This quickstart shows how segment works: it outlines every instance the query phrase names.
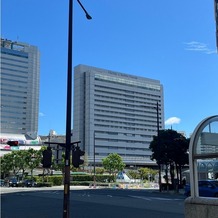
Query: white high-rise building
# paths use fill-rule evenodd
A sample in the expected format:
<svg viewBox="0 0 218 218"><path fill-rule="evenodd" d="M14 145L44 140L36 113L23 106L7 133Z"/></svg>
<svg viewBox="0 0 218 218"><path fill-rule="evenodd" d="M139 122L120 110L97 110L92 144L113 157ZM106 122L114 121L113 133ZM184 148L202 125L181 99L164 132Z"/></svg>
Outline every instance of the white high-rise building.
<svg viewBox="0 0 218 218"><path fill-rule="evenodd" d="M36 133L38 130L39 90L40 73L39 52L38 48L34 46L27 44L13 41L5 39L1 39L1 70L0 75L1 95L1 107L0 111L1 125L0 129L1 133L24 134L29 133Z"/></svg>
<svg viewBox="0 0 218 218"><path fill-rule="evenodd" d="M157 132L158 127L157 122L159 119L159 128L164 129L164 110L163 87L160 81L126 74L84 65L79 65L75 67L74 78L74 131L73 140L81 140L81 148L85 150L89 163L93 165L94 159L97 164L101 163L102 159L111 153L118 153L122 157L124 162L128 165L144 165L155 164L150 159L151 152L149 148L150 143Z"/></svg>

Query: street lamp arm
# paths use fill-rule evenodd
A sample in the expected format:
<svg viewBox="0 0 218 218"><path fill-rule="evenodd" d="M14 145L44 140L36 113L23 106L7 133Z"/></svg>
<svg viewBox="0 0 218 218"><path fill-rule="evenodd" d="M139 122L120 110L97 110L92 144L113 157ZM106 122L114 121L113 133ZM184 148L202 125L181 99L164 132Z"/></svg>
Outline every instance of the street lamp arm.
<svg viewBox="0 0 218 218"><path fill-rule="evenodd" d="M88 14L88 13L80 1L81 0L77 0L77 1L85 13L86 14L86 18L89 20L93 18Z"/></svg>

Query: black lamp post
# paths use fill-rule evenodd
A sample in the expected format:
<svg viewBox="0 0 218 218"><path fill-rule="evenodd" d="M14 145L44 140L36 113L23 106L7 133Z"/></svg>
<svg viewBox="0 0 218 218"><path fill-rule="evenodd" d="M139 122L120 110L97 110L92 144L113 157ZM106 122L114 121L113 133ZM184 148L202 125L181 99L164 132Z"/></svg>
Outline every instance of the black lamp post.
<svg viewBox="0 0 218 218"><path fill-rule="evenodd" d="M93 143L94 146L93 151L94 165L94 188L96 188L96 165L95 152L96 147L95 142L95 138L96 134L95 133L96 133L94 129L94 144Z"/></svg>
<svg viewBox="0 0 218 218"><path fill-rule="evenodd" d="M70 216L69 212L70 204L70 163L71 143L71 123L72 103L72 38L73 26L72 28L73 22L73 0L69 0L69 16L68 37L68 60L67 81L67 98L66 119L66 135L65 156L65 161L64 192L63 215L63 218L69 218ZM92 19L92 18L87 12L79 0L76 1L79 3L86 15L87 19Z"/></svg>
<svg viewBox="0 0 218 218"><path fill-rule="evenodd" d="M159 147L159 143L160 139L159 141L160 137L159 132L160 131L159 124L159 105L157 101L157 107L156 105L157 113L157 142ZM161 181L161 165L162 164L158 163L159 173L159 191L162 192Z"/></svg>

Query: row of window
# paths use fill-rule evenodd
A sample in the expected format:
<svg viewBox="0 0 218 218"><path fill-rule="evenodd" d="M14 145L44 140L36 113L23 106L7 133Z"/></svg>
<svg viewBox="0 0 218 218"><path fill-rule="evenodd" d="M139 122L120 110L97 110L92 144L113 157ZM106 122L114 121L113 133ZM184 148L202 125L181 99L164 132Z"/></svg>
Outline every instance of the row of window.
<svg viewBox="0 0 218 218"><path fill-rule="evenodd" d="M9 116L1 115L2 120L3 119L7 118L5 119L9 119L22 120L26 120L26 116L22 117L18 116L13 116L7 115ZM14 115L16 114L14 113L13 113Z"/></svg>
<svg viewBox="0 0 218 218"><path fill-rule="evenodd" d="M2 72L1 74L7 77L8 76L12 76L14 79L14 77L21 78L28 79L28 76L24 76L16 75L8 73Z"/></svg>
<svg viewBox="0 0 218 218"><path fill-rule="evenodd" d="M100 146L96 145L95 147L97 151L98 147L99 149L103 149L118 150L122 150L135 151L139 151L146 152L151 150L148 148L140 148L126 147L111 146Z"/></svg>
<svg viewBox="0 0 218 218"><path fill-rule="evenodd" d="M11 57L9 58L2 56L1 59L4 60L8 60L14 62L12 63L18 62L16 63L21 63L28 64L28 61L22 60L24 59L20 60L19 60L16 58Z"/></svg>
<svg viewBox="0 0 218 218"><path fill-rule="evenodd" d="M148 142L149 142L151 141L146 141L132 140L117 139L105 138L106 139L102 138L101 138L96 140L99 140L97 141L104 142L114 142L127 143L136 144L134 143L140 144L144 144Z"/></svg>
<svg viewBox="0 0 218 218"><path fill-rule="evenodd" d="M96 99L93 101L98 102L100 102L108 104L113 104L117 105L117 104L128 107L137 108L144 108L156 110L156 107L153 106L153 104L144 103L143 105L139 105L135 104L127 103L126 102L122 103L122 100L117 99L116 101L112 101L108 100L110 98L104 98L104 100L100 99Z"/></svg>
<svg viewBox="0 0 218 218"><path fill-rule="evenodd" d="M99 109L102 108L112 109L110 110L115 111L122 111L123 114L123 110L124 111L128 112L132 114L138 113L142 114L143 113L152 114L156 114L156 111L154 110L146 110L146 111L140 108L133 108L135 109L124 107L122 104L122 106L118 104L112 105L109 106L107 103L103 104L101 104L102 101L97 102L99 103L95 103L94 107ZM154 109L153 107L152 109ZM120 106L117 106L118 105Z"/></svg>
<svg viewBox="0 0 218 218"><path fill-rule="evenodd" d="M4 101L5 102L1 104L1 107L9 107L7 106L11 107L11 103L13 103L13 104L18 106L19 104L19 106L22 105L21 107L24 109L26 109L26 107L24 105L28 103L25 101L21 101L18 99L12 100L14 101L7 99L9 98L5 98Z"/></svg>
<svg viewBox="0 0 218 218"><path fill-rule="evenodd" d="M1 120L1 124L12 124L16 125L14 124L18 125L16 124L20 125L24 125L27 124L22 122L24 121L20 122L16 121L17 122L11 121L6 120L8 121L5 120Z"/></svg>
<svg viewBox="0 0 218 218"><path fill-rule="evenodd" d="M145 118L151 119L155 118L157 116L156 112L146 111L146 112L142 114L130 113L124 112L120 112L117 110L108 110L96 109L94 110L96 115L98 113L96 112L101 113L102 113L106 115L107 114L116 114L122 116L131 117L138 118L142 118L147 117ZM159 112L160 118L161 121L161 115ZM96 105L96 106L101 107L100 105ZM150 115L147 114L152 114ZM138 110L137 111L138 113Z"/></svg>
<svg viewBox="0 0 218 218"><path fill-rule="evenodd" d="M4 65L9 66L9 67L13 66L17 68L29 69L28 68L28 66L24 66L16 64L14 64L2 61L1 64ZM6 58L2 58L3 60Z"/></svg>
<svg viewBox="0 0 218 218"><path fill-rule="evenodd" d="M26 71L14 69L9 68L5 67L1 67L2 71L3 70L9 71L7 73L8 75L10 71L13 72L15 72L17 74L21 73L24 74L28 74L28 71ZM10 74L14 76L16 75L14 74Z"/></svg>
<svg viewBox="0 0 218 218"><path fill-rule="evenodd" d="M4 54L8 55L13 56L24 58L28 59L26 58L28 58L28 54L24 52L14 50L3 48L1 48L1 53Z"/></svg>
<svg viewBox="0 0 218 218"><path fill-rule="evenodd" d="M27 95L27 92L26 91L12 90L7 88L3 88L2 86L1 92L7 91L13 93L13 92L22 94Z"/></svg>
<svg viewBox="0 0 218 218"><path fill-rule="evenodd" d="M160 85L152 84L151 84L147 82L138 81L129 79L130 78L125 79L125 78L116 77L102 74L95 74L95 80L104 81L106 81L108 83L119 84L134 87L150 90L155 91L159 91L160 89Z"/></svg>
<svg viewBox="0 0 218 218"><path fill-rule="evenodd" d="M118 153L118 155L120 155L122 157L128 158L128 157L132 159L133 160L137 160L137 158L149 159L150 161L150 155L136 154L132 154ZM105 157L109 155L111 153L106 152L108 153L95 153L96 156L100 156Z"/></svg>
<svg viewBox="0 0 218 218"><path fill-rule="evenodd" d="M111 88L109 85L109 87L105 85L106 86L101 85L97 85L96 83L95 88L95 92L104 93L112 95L117 95L124 96L128 97L128 98L132 96L133 97L137 97L141 96L142 100L144 96L148 97L153 100L157 98L158 99L160 98L160 94L142 93L144 92L131 91L124 89L114 88L116 87Z"/></svg>
<svg viewBox="0 0 218 218"><path fill-rule="evenodd" d="M97 123L106 123L110 124L110 123L122 125L135 126L140 127L138 126L147 127L157 127L157 125L156 121L146 121L146 123L141 123L143 124L137 123L128 122L122 121L116 121L112 120L100 119L94 119L94 122ZM155 125L150 125L147 123L152 123Z"/></svg>
<svg viewBox="0 0 218 218"><path fill-rule="evenodd" d="M114 120L115 118L118 122L119 120L124 121L130 121L138 124L138 122L149 123L156 123L156 117L153 117L153 120L149 120L147 116L145 117L145 116L142 118L147 118L148 119L144 119L140 118L142 119L131 118L123 116L122 117L120 116L105 115L104 113L104 115L98 114L93 115L95 116L95 117L100 119L100 118L105 120L112 119Z"/></svg>
<svg viewBox="0 0 218 218"><path fill-rule="evenodd" d="M151 135L143 134L136 134L130 133L118 132L102 131L95 131L95 137L100 137L101 134L101 136L104 135L110 135L108 136L113 135L119 136L117 135L121 136L136 137L151 138L153 137Z"/></svg>
<svg viewBox="0 0 218 218"><path fill-rule="evenodd" d="M110 95L105 95L95 94L94 97L95 95L96 99L103 99L110 100L108 99L121 102L130 103L138 107L142 107L149 106L153 108L156 108L156 102L154 103L149 103L152 101L154 102L153 98L152 100L150 99L146 101L147 100L141 101L135 100L133 99L131 100L123 98L120 98L116 96L115 97Z"/></svg>
<svg viewBox="0 0 218 218"><path fill-rule="evenodd" d="M144 128L128 127L120 126L108 125L104 124L106 125L100 124L94 124L95 127L104 128L117 129L121 130L134 131L145 131L155 133L157 132L156 128L155 130L156 126L151 126L155 128L154 129L148 128L150 129ZM144 125L143 127L145 127Z"/></svg>
<svg viewBox="0 0 218 218"><path fill-rule="evenodd" d="M3 93L5 94L1 94L1 97L8 97L9 98L10 97L23 99L27 99L27 97L25 96L11 95L13 94L9 95L11 94L7 94Z"/></svg>
<svg viewBox="0 0 218 218"><path fill-rule="evenodd" d="M11 82L20 83L25 84L26 87L27 81L26 80L24 81L17 80L13 79L1 78L2 81Z"/></svg>
<svg viewBox="0 0 218 218"><path fill-rule="evenodd" d="M12 133L16 133L16 130L24 130L23 133L26 133L26 128L25 127L15 126L2 126L2 129L6 130L8 133L10 131Z"/></svg>
<svg viewBox="0 0 218 218"><path fill-rule="evenodd" d="M7 109L5 110L1 108L1 113L8 114L21 115L26 114L26 112L22 111L17 111L19 110L13 111L15 110L11 111ZM12 107L11 106L11 108L12 108Z"/></svg>

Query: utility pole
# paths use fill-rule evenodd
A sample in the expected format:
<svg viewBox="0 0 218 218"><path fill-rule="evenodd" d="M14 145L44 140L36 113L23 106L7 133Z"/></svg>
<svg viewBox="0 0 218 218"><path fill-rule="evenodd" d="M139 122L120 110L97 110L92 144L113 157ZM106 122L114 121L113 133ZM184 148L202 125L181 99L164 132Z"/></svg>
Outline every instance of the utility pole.
<svg viewBox="0 0 218 218"><path fill-rule="evenodd" d="M158 148L159 146L159 140L160 142L159 137L160 137L159 134L160 129L159 126L159 105L157 101L157 107L156 105L157 113L157 138ZM161 165L162 164L158 163L159 173L159 192L162 192L161 181Z"/></svg>
<svg viewBox="0 0 218 218"><path fill-rule="evenodd" d="M96 188L96 166L95 153L95 147L96 149L95 142L95 138L96 134L95 133L96 133L94 129L94 136L93 135L94 139L93 147L94 145L93 151L94 165L94 188Z"/></svg>
<svg viewBox="0 0 218 218"><path fill-rule="evenodd" d="M68 34L68 58L67 79L67 98L66 119L66 134L65 155L65 163L64 184L64 193L63 212L63 218L69 218L70 216L70 165L71 143L71 129L72 109L72 48L73 42L72 44L73 30L73 0L69 0L69 13ZM86 15L87 20L88 19L92 19L92 18L87 12L79 0L77 0L77 1L82 8Z"/></svg>
<svg viewBox="0 0 218 218"><path fill-rule="evenodd" d="M72 36L73 8L73 0L69 0L69 16L68 37L68 61L67 82L67 101L66 122L66 139L65 154L65 158L64 179L64 192L63 213L63 218L68 218L71 216L69 215L70 209L69 211L70 205L70 163L71 143L71 120L72 100Z"/></svg>

